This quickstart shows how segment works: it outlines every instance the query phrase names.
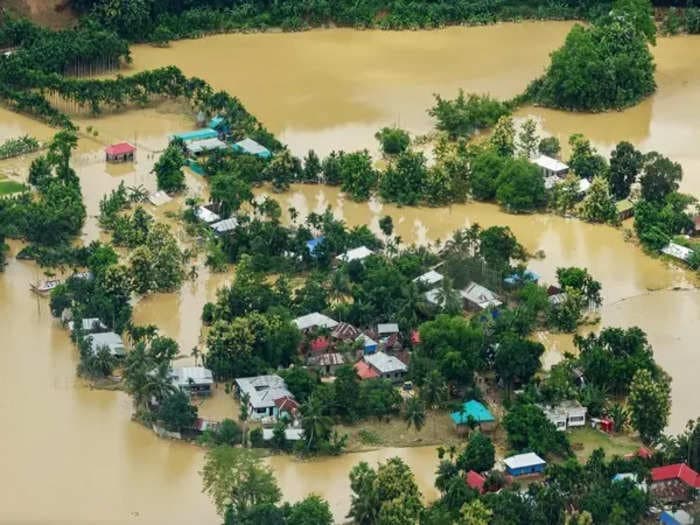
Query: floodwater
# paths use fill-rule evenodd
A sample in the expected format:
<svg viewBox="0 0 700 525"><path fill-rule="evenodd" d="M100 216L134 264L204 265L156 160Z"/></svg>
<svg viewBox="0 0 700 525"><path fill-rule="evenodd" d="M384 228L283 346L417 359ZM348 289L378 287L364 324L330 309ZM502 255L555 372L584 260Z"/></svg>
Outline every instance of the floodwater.
<svg viewBox="0 0 700 525"><path fill-rule="evenodd" d="M226 35L176 43L169 49L136 46L133 70L175 64L239 96L246 105L299 154L310 148L324 154L333 149L375 148L373 134L379 127L396 123L418 134L429 130L431 123L425 112L435 91L452 97L459 87L506 97L518 93L546 64L548 53L563 42L569 23L529 23L406 33L336 30L289 34ZM34 265L12 259L0 279L0 328L5 337L0 353L0 417L6 422L1 433L0 470L10 482L0 494L0 521L127 522L217 523L213 507L201 491L202 452L194 447L162 440L130 420L131 402L124 393L89 390L75 377L76 353L65 332L51 318L46 301L37 299L28 292L28 283L42 276ZM302 214L331 207L351 225L368 223L376 232L379 217L392 215L397 233L406 242L426 243L447 240L455 229L477 222L483 226L508 225L531 253L543 250L545 257L530 263L550 283L558 266L585 266L603 283L605 303L601 310L602 325L640 325L648 332L660 363L673 377L672 431L697 414L693 391L698 350L700 295L697 291L669 291L674 288L694 288L696 276L660 260L651 258L625 239L621 230L550 216L517 216L504 214L492 205L472 203L444 208L400 208L375 202L355 204L333 188L294 186L288 193L276 196L285 210L292 206ZM642 147L656 148L682 161L686 171L685 187L699 195L694 169L700 157L691 147L700 137L691 123L698 118L698 74L693 68L700 52L700 38L684 37L658 41L659 91L652 99L626 112L603 115L570 115L533 109L547 132L563 136L581 130L605 149L618 140L630 139ZM78 120L82 135L73 163L81 179L89 216L82 240L87 241L100 237L95 217L101 197L120 183L155 189L152 165L172 132L194 128L193 119L178 106L163 104L152 108ZM348 470L361 459L373 463L399 454L412 466L425 497L435 497L432 482L437 461L433 447L388 449L315 461L300 461L287 457L270 458L286 499L295 500L314 490L328 499L339 520L349 507ZM191 362L190 349L199 342L201 308L230 277L232 273L210 275L198 259L198 277L175 294L159 294L137 301L134 316L137 323L154 323L181 344L183 362ZM46 141L54 131L42 124L0 109L0 139L27 133ZM106 166L101 155L105 144L129 140L139 147L134 165ZM199 408L204 417L236 417L236 409L220 385L214 397ZM546 361L549 366L570 346L570 336L541 334L549 350ZM23 181L31 156L0 162L0 174ZM201 178L188 173L189 196L204 196L207 187ZM183 204L181 199L153 212L161 218ZM21 248L14 242L13 255Z"/></svg>

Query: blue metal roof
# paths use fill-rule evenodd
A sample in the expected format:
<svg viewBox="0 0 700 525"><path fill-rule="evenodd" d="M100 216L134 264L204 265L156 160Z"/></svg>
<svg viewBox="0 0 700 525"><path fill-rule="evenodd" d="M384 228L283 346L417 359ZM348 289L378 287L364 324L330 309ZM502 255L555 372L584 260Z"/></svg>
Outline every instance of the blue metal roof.
<svg viewBox="0 0 700 525"><path fill-rule="evenodd" d="M208 128L201 129L187 132L177 133L173 135L173 138L178 138L184 141L201 140L207 139L214 138L218 137L218 132L212 129Z"/></svg>
<svg viewBox="0 0 700 525"><path fill-rule="evenodd" d="M322 244L324 240L324 236L321 236L314 238L306 242L306 246L309 252L313 255L317 247Z"/></svg>
<svg viewBox="0 0 700 525"><path fill-rule="evenodd" d="M208 127L214 129L218 128L218 126L225 122L224 118L219 116L216 116L211 119L208 125Z"/></svg>
<svg viewBox="0 0 700 525"><path fill-rule="evenodd" d="M245 153L256 155L263 158L267 158L271 157L271 152L266 148L252 139L246 138L238 142L233 145L233 149Z"/></svg>
<svg viewBox="0 0 700 525"><path fill-rule="evenodd" d="M521 281L532 282L539 282L540 277L537 273L528 269L524 271L522 275L514 273L504 278L504 282L508 284L512 285L516 284Z"/></svg>
<svg viewBox="0 0 700 525"><path fill-rule="evenodd" d="M491 422L496 421L494 417L485 405L475 400L471 400L464 403L461 411L452 412L451 417L454 423L458 425L463 424L467 424L471 416L477 423Z"/></svg>

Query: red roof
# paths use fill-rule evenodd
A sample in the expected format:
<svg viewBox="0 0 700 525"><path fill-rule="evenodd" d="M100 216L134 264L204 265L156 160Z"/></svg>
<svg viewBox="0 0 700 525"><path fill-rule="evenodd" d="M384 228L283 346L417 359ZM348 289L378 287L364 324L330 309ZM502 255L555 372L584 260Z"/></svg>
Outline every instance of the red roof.
<svg viewBox="0 0 700 525"><path fill-rule="evenodd" d="M419 344L421 342L420 337L420 332L417 330L413 330L411 333L411 342L415 345Z"/></svg>
<svg viewBox="0 0 700 525"><path fill-rule="evenodd" d="M637 450L636 455L644 459L649 459L653 456L653 452L649 449L645 447L641 447Z"/></svg>
<svg viewBox="0 0 700 525"><path fill-rule="evenodd" d="M110 155L120 155L132 153L137 149L132 145L125 142L112 145L106 148L106 153Z"/></svg>
<svg viewBox="0 0 700 525"><path fill-rule="evenodd" d="M700 488L700 475L691 468L686 463L678 463L676 464L664 466L651 469L652 481L654 482L678 479L682 481L688 486L696 488Z"/></svg>
<svg viewBox="0 0 700 525"><path fill-rule="evenodd" d="M299 406L297 402L292 398L288 396L285 396L274 400L274 403L278 408L281 412L282 410L291 411L298 410Z"/></svg>
<svg viewBox="0 0 700 525"><path fill-rule="evenodd" d="M485 477L473 470L470 470L466 476L466 481L467 485L483 494L483 488L485 481Z"/></svg>
<svg viewBox="0 0 700 525"><path fill-rule="evenodd" d="M370 379L380 377L377 371L373 369L370 365L363 360L359 360L354 366L355 369L358 375L361 379Z"/></svg>
<svg viewBox="0 0 700 525"><path fill-rule="evenodd" d="M318 337L310 342L310 349L312 353L318 353L323 352L328 349L329 345L329 341L324 337Z"/></svg>

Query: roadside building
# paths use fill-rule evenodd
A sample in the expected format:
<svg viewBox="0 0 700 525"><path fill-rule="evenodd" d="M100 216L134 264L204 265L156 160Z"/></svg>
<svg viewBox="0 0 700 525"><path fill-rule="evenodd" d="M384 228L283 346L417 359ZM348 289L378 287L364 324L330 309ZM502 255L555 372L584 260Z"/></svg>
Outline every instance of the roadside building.
<svg viewBox="0 0 700 525"><path fill-rule="evenodd" d="M122 357L127 353L121 336L113 332L105 332L103 333L94 333L86 337L90 338L90 349L93 354L97 354L100 349L107 348L111 355L117 357Z"/></svg>
<svg viewBox="0 0 700 525"><path fill-rule="evenodd" d="M210 370L200 366L193 367L180 367L171 369L171 377L173 385L180 390L191 395L210 395L214 384L213 374Z"/></svg>
<svg viewBox="0 0 700 525"><path fill-rule="evenodd" d="M586 422L587 408L581 405L578 401L572 400L568 400L555 405L548 405L544 404L538 405L549 421L553 423L558 430L566 430L570 428L581 427L585 426Z"/></svg>
<svg viewBox="0 0 700 525"><path fill-rule="evenodd" d="M474 282L471 282L466 288L460 291L460 295L464 301L467 308L479 310L484 310L491 307L496 308L503 304L495 293L481 285Z"/></svg>
<svg viewBox="0 0 700 525"><path fill-rule="evenodd" d="M396 382L401 381L407 372L407 366L397 358L380 351L362 356L363 360L377 373L378 377Z"/></svg>
<svg viewBox="0 0 700 525"><path fill-rule="evenodd" d="M277 418L279 412L279 408L275 402L280 399L287 397L293 399L295 398L288 390L284 381L279 375L268 375L240 378L235 379L236 391L239 398L248 397L248 409L249 417L254 420L260 420L264 418Z"/></svg>
<svg viewBox="0 0 700 525"><path fill-rule="evenodd" d="M560 161L551 157L545 155L541 155L532 162L539 167L542 173L545 178L555 176L559 178L563 178L569 173L569 167Z"/></svg>
<svg viewBox="0 0 700 525"><path fill-rule="evenodd" d="M351 249L337 256L338 261L347 263L356 260L360 261L372 255L374 252L365 246L361 246L356 248Z"/></svg>
<svg viewBox="0 0 700 525"><path fill-rule="evenodd" d="M249 138L246 138L238 142L233 145L233 150L238 152L257 156L264 159L269 159L273 154L266 148L254 140Z"/></svg>
<svg viewBox="0 0 700 525"><path fill-rule="evenodd" d="M474 400L464 402L460 410L452 412L450 416L456 427L457 432L460 434L466 433L470 428L470 424L476 424L484 431L490 431L494 429L495 425L495 418L485 405L478 401Z"/></svg>
<svg viewBox="0 0 700 525"><path fill-rule="evenodd" d="M132 162L134 159L136 147L126 142L111 145L105 148L105 156L107 162Z"/></svg>
<svg viewBox="0 0 700 525"><path fill-rule="evenodd" d="M687 501L693 499L700 487L700 475L688 465L684 463L677 463L651 469L651 493L658 499L664 502L676 502Z"/></svg>
<svg viewBox="0 0 700 525"><path fill-rule="evenodd" d="M319 328L334 329L338 324L338 322L325 315L318 312L313 312L296 318L293 322L300 331L304 332Z"/></svg>
<svg viewBox="0 0 700 525"><path fill-rule="evenodd" d="M506 473L514 477L529 475L540 474L545 470L546 462L536 454L531 452L530 453L518 454L504 459L503 462L506 468Z"/></svg>

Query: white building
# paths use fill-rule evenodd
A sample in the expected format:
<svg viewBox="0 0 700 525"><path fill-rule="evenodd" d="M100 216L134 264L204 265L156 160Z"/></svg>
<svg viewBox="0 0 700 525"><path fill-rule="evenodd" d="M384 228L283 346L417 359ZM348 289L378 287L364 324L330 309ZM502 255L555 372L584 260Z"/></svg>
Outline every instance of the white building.
<svg viewBox="0 0 700 525"><path fill-rule="evenodd" d="M81 326L84 334L88 334L105 331L107 330L107 326L98 318L86 318L82 319ZM74 321L69 321L68 326L69 329L72 333L74 330Z"/></svg>
<svg viewBox="0 0 700 525"><path fill-rule="evenodd" d="M545 155L541 155L532 162L540 168L545 178L553 176L563 178L569 172L569 167L565 164L558 160Z"/></svg>
<svg viewBox="0 0 700 525"><path fill-rule="evenodd" d="M380 351L370 354L363 355L363 360L369 365L378 373L380 378L387 379L394 381L398 381L403 378L407 371L407 366L397 358Z"/></svg>
<svg viewBox="0 0 700 525"><path fill-rule="evenodd" d="M556 405L537 405L542 409L548 420L552 422L558 430L566 430L569 428L581 427L585 425L587 412L587 408L576 401L565 401Z"/></svg>
<svg viewBox="0 0 700 525"><path fill-rule="evenodd" d="M182 367L171 369L171 379L174 386L184 392L193 395L210 395L214 382L213 375L211 371L203 367L198 366L196 367Z"/></svg>
<svg viewBox="0 0 700 525"><path fill-rule="evenodd" d="M227 219L221 220L210 224L211 229L218 233L224 233L232 230L236 228L238 224L238 220L232 217Z"/></svg>
<svg viewBox="0 0 700 525"><path fill-rule="evenodd" d="M104 333L95 333L88 336L91 342L90 348L93 354L97 354L101 348L107 348L112 356L121 357L127 353L121 337L117 334L113 332L106 332Z"/></svg>
<svg viewBox="0 0 700 525"><path fill-rule="evenodd" d="M294 397L288 390L284 381L279 375L265 375L245 378L237 378L235 381L239 397L248 396L248 409L249 417L254 420L259 420L265 418L277 418L280 412L280 407L284 408L287 405L296 404ZM289 406L289 410L296 408Z"/></svg>
<svg viewBox="0 0 700 525"><path fill-rule="evenodd" d="M355 260L362 260L368 257L374 252L365 246L360 247L349 250L344 253L337 256L337 259L342 262L349 262Z"/></svg>
<svg viewBox="0 0 700 525"><path fill-rule="evenodd" d="M195 213L198 219L208 224L214 223L222 219L218 214L211 211L203 206L198 206Z"/></svg>
<svg viewBox="0 0 700 525"><path fill-rule="evenodd" d="M471 282L466 288L460 291L460 295L469 307L482 310L492 307L499 307L502 303L495 293L481 285L474 282Z"/></svg>
<svg viewBox="0 0 700 525"><path fill-rule="evenodd" d="M687 262L694 253L691 249L673 242L669 242L669 244L661 250L661 252L677 259L682 260Z"/></svg>
<svg viewBox="0 0 700 525"><path fill-rule="evenodd" d="M444 276L438 272L434 270L430 270L414 279L413 282L419 283L428 286L432 286L437 284L441 282L444 278Z"/></svg>
<svg viewBox="0 0 700 525"><path fill-rule="evenodd" d="M293 321L299 330L304 331L316 328L326 328L330 329L335 328L338 324L338 322L329 317L318 312L314 312L298 317Z"/></svg>

